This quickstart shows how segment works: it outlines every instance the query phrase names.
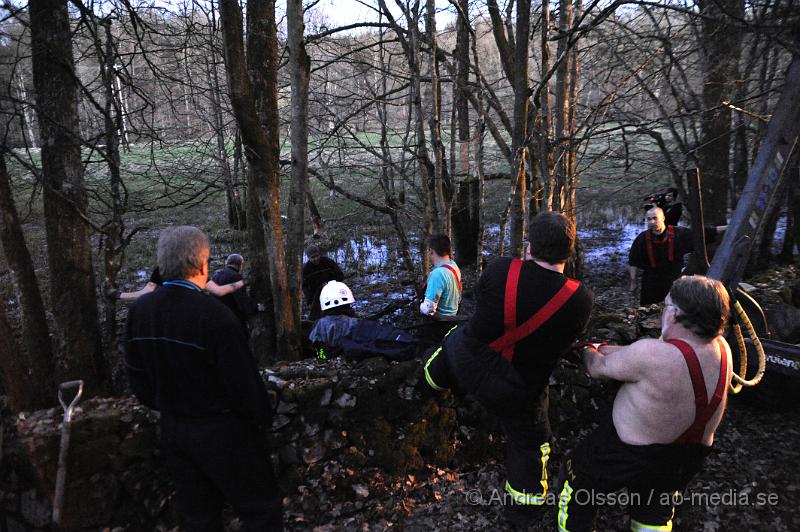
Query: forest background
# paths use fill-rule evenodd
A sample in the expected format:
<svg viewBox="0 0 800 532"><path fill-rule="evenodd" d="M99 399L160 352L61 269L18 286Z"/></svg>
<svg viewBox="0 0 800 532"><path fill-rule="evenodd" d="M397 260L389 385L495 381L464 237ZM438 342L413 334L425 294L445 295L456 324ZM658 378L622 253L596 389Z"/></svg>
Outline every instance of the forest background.
<svg viewBox="0 0 800 532"><path fill-rule="evenodd" d="M486 0L363 2L370 19L342 25L343 15L327 18L325 4L288 0L285 6L272 1L173 2L32 0L27 4L5 1L0 12L0 117L3 139L0 155L0 280L0 365L5 389L15 410L52 406L54 382L84 378L90 394L117 393L122 385L114 375L119 358L119 289L144 282L136 272L152 269L158 229L177 223L198 225L211 235L217 260L233 250L247 256L249 289L264 306L253 323L251 342L261 364L301 357L301 269L305 244L316 239L332 247L358 235L374 235L393 249L382 269L399 281L423 278L429 269L424 236L438 231L452 235L458 264L478 272L491 254L521 254L528 215L544 209L562 210L582 224L640 217L641 195L675 185L685 195L684 176L692 167L701 169L706 222L721 226L736 203L783 84L785 68L798 49L796 35L800 20L798 0L606 1L562 0L546 3ZM765 257L778 215L788 207L787 234L794 232L800 200L796 180L788 180L758 250Z"/></svg>

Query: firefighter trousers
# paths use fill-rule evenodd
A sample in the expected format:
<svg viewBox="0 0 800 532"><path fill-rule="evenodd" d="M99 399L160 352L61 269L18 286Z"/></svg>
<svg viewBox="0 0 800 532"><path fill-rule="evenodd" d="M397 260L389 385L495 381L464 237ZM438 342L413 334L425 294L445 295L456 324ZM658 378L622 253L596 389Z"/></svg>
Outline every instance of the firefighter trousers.
<svg viewBox="0 0 800 532"><path fill-rule="evenodd" d="M700 468L710 448L697 444L667 444L633 445L620 441L610 415L596 431L579 444L571 455L560 467L555 494L558 498L557 526L559 531L595 531L595 521L599 508L605 505L627 504L633 531L672 531L675 501L680 499L680 493Z"/></svg>
<svg viewBox="0 0 800 532"><path fill-rule="evenodd" d="M470 394L485 406L490 413L498 417L506 436L505 461L507 480L504 486L505 494L503 499L507 504L528 507L541 507L546 501L549 484L547 466L551 450L551 431L548 416L548 386L532 391L517 370L504 358L484 344L464 334L464 330L460 327L445 338L443 345L428 356L424 361L424 373L428 384L436 390L450 389L457 393Z"/></svg>

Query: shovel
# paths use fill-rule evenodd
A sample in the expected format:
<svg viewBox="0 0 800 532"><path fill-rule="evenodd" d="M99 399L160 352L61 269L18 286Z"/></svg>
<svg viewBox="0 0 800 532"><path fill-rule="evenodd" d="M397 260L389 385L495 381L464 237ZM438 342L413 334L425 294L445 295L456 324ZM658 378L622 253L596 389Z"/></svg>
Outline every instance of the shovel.
<svg viewBox="0 0 800 532"><path fill-rule="evenodd" d="M75 380L62 383L58 386L58 398L64 412L64 416L62 425L60 446L55 491L53 503L52 524L57 531L60 527L61 521L61 514L63 502L67 467L67 459L70 437L71 425L71 421L74 408L82 396L84 382L81 380ZM67 404L64 398L64 393L68 390L77 389L71 401Z"/></svg>

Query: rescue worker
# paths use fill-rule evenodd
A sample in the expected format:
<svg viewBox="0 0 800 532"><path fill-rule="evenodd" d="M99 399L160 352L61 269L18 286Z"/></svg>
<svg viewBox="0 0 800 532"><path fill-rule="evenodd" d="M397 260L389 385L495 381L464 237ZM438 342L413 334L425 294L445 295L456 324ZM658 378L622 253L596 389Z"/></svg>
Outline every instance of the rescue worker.
<svg viewBox="0 0 800 532"><path fill-rule="evenodd" d="M622 383L614 400L612 412L588 438L580 443L560 470L558 528L562 531L594 531L598 501L609 500L606 496L626 486L630 497L631 530L671 530L674 511L673 494L680 492L700 469L713 444L715 432L723 417L731 374L730 348L722 336L729 310L728 293L720 282L701 276L689 276L676 280L671 289L662 314L662 339L641 339L629 346L586 345L582 354L587 371L594 378L613 379Z"/></svg>
<svg viewBox="0 0 800 532"><path fill-rule="evenodd" d="M257 369L245 335L233 313L218 300L203 293L208 273L209 242L205 234L197 228L184 226L161 231L157 249L158 266L164 281L162 287L141 297L131 306L128 317L125 360L132 389L145 405L160 412L161 442L166 464L171 471L176 485L176 504L183 531L222 530L222 510L225 499L230 503L248 531L282 530L281 503L264 437L270 426L272 410L263 381Z"/></svg>
<svg viewBox="0 0 800 532"><path fill-rule="evenodd" d="M420 311L429 322L418 328L418 335L421 341L430 345L439 345L443 337L455 324L461 300L463 286L461 272L456 263L451 258L452 251L449 236L442 234L429 236L427 244L430 263L432 267L427 279L424 290L424 298L420 306Z"/></svg>
<svg viewBox="0 0 800 532"><path fill-rule="evenodd" d="M244 283L242 273L244 266L244 259L242 255L235 253L228 256L225 263L225 268L216 271L211 280L221 287L237 283ZM248 317L255 312L256 306L244 290L238 290L232 293L224 295L219 299L227 306L231 309L246 330Z"/></svg>
<svg viewBox="0 0 800 532"><path fill-rule="evenodd" d="M665 223L664 211L658 207L651 207L646 213L647 230L641 232L632 243L629 253L629 288L632 294L636 291L638 273L642 271L641 280L640 305L647 305L662 302L669 291L672 284L681 274L684 264L684 256L694 251L691 228L672 226ZM706 228L705 234L707 242L714 242L718 234L724 231L728 226Z"/></svg>
<svg viewBox="0 0 800 532"><path fill-rule="evenodd" d="M585 328L591 311L593 296L584 285L563 275L565 264L574 251L575 226L564 214L547 211L534 216L530 222L530 240L524 260L503 257L494 260L485 270L478 281L476 311L467 323L447 335L442 346L426 359L424 366L424 375L429 385L437 390L450 389L472 394L493 414L499 418L506 436L506 514L513 525L524 527L531 521L545 502L549 490L547 466L551 450L551 433L548 415L548 382L552 371L561 355L566 353Z"/></svg>
<svg viewBox="0 0 800 532"><path fill-rule="evenodd" d="M305 302L310 305L310 311L309 318L314 321L320 317L319 297L322 287L328 282L332 280L341 282L344 278L344 274L336 262L324 255L320 247L316 244L312 244L307 247L306 253L308 260L304 265L302 269L302 275L303 279L302 283Z"/></svg>
<svg viewBox="0 0 800 532"><path fill-rule="evenodd" d="M352 292L346 284L338 281L330 281L323 286L320 292L319 300L322 316L314 325L309 335L309 340L312 344L319 359L328 359L340 354L340 343L342 339L349 336L355 326L359 321L352 307L354 300Z"/></svg>

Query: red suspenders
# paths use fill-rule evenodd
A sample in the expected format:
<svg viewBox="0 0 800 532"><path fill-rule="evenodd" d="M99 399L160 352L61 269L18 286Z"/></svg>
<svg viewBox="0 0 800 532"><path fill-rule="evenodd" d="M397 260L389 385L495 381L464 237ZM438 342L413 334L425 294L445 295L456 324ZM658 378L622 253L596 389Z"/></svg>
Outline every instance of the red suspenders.
<svg viewBox="0 0 800 532"><path fill-rule="evenodd" d="M452 273L456 280L457 285L459 289L459 291L463 291L462 282L460 276L455 268L447 264L443 264L442 267L448 270Z"/></svg>
<svg viewBox="0 0 800 532"><path fill-rule="evenodd" d="M695 397L695 418L692 424L676 439L674 443L701 443L705 430L706 425L716 411L725 394L727 371L727 353L722 342L718 340L721 357L720 372L715 390L710 402L707 399L707 394L701 366L694 350L683 340L666 340L681 351L689 371Z"/></svg>
<svg viewBox="0 0 800 532"><path fill-rule="evenodd" d="M502 354L504 358L510 362L513 360L515 344L534 332L559 310L571 297L580 285L578 281L570 278L553 297L532 316L526 321L517 327L516 322L517 288L523 261L518 259L513 259L510 266L506 282L504 301L504 334L489 345L491 349Z"/></svg>
<svg viewBox="0 0 800 532"><path fill-rule="evenodd" d="M655 269L656 264L653 246L653 242L650 230L647 230L645 235L646 245L650 266ZM674 262L674 226L667 226L667 237L666 241L668 245L668 258L669 262ZM663 242L655 242L658 244L662 244Z"/></svg>

